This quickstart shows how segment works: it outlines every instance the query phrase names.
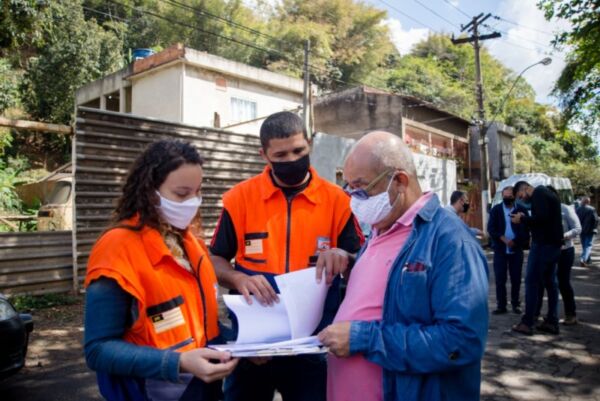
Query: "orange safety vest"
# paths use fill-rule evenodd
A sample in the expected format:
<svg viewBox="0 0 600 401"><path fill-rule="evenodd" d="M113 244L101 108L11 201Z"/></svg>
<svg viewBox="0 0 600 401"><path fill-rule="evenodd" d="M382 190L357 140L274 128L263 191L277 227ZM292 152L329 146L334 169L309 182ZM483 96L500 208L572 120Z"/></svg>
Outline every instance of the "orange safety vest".
<svg viewBox="0 0 600 401"><path fill-rule="evenodd" d="M219 334L218 323L217 285L215 273L206 248L187 230L183 237L184 247L195 274L191 274L177 263L157 230L145 226L141 231L135 231L124 228L114 228L102 235L93 248L88 263L85 282L86 286L99 277L106 277L116 280L120 287L137 300L138 318L124 335L124 340L139 345L151 346L160 349L171 348L180 352L202 347ZM135 218L123 223L133 226L136 222Z"/></svg>
<svg viewBox="0 0 600 401"><path fill-rule="evenodd" d="M229 213L235 229L237 240L236 267L239 271L244 269L259 273L280 274L305 268L314 263L319 252L337 246L337 240L351 215L349 196L340 188L324 180L311 168L311 180L308 186L291 200L287 200L281 189L275 186L271 178L271 169L267 166L262 173L236 185L223 195L223 207Z"/></svg>

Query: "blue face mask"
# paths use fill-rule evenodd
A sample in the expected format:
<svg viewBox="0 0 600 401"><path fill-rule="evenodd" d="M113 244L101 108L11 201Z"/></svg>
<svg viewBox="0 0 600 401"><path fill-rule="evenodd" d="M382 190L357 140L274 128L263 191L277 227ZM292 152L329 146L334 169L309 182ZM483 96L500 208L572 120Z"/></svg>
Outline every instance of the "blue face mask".
<svg viewBox="0 0 600 401"><path fill-rule="evenodd" d="M532 209L531 208L531 203L528 201L524 201L519 199L517 200L516 201L516 205L520 206L528 210Z"/></svg>

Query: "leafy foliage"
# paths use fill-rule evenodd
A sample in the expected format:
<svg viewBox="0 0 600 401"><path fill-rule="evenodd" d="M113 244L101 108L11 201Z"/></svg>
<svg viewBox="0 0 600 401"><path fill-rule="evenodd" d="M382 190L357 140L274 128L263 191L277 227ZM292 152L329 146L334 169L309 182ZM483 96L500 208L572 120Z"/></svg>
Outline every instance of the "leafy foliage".
<svg viewBox="0 0 600 401"><path fill-rule="evenodd" d="M555 47L564 47L568 48L567 64L564 68L555 86L555 92L560 98L564 107L566 122L572 122L582 125L587 131L596 135L600 134L600 95L600 40L600 0L542 0L537 4L545 13L547 20L562 19L569 21L572 30L558 34L554 41Z"/></svg>
<svg viewBox="0 0 600 401"><path fill-rule="evenodd" d="M17 159L9 158L8 161L0 160L0 211L19 211L22 207L22 203L15 191L15 187L21 182L21 178L19 176L28 166L27 161L23 159Z"/></svg>
<svg viewBox="0 0 600 401"><path fill-rule="evenodd" d="M32 57L22 85L23 101L25 108L34 119L63 123L70 123L74 110L74 92L79 87L119 68L122 60L122 42L115 33L98 26L94 20L85 20L79 0L65 0L60 2L52 2L47 8L42 16L45 36L48 40L38 51L37 57Z"/></svg>
<svg viewBox="0 0 600 401"><path fill-rule="evenodd" d="M390 40L388 28L382 24L387 13L369 5L351 0L284 0L271 17L268 24L271 36L278 38L269 40L269 45L278 49L287 56L275 53L264 60L264 65L271 70L288 73L295 76L300 76L299 68L302 64L304 44L307 39L311 42L312 51L311 56L312 74L316 83L326 90L355 85L364 80L377 80L375 76L377 71L391 55L398 54Z"/></svg>
<svg viewBox="0 0 600 401"><path fill-rule="evenodd" d="M470 120L476 115L477 109L475 90L475 69L474 52L470 46L454 46L447 35L435 34L414 46L410 54L400 59L388 78L388 86L395 91L425 99L444 109ZM487 118L491 119L494 115L496 120L507 122L511 108L505 107L500 111L500 107L510 85L514 80L514 73L494 58L483 48L480 53L485 96L484 103ZM523 80L519 80L507 103L524 99L534 104L534 90Z"/></svg>
<svg viewBox="0 0 600 401"><path fill-rule="evenodd" d="M19 76L18 72L12 69L10 62L6 59L0 59L0 113L2 113L9 108L17 105L19 100L19 93L18 88Z"/></svg>
<svg viewBox="0 0 600 401"><path fill-rule="evenodd" d="M79 302L78 298L68 293L50 293L52 294L34 295L17 295L10 297L10 301L19 312L30 312L42 309L45 309L63 305L71 305Z"/></svg>
<svg viewBox="0 0 600 401"><path fill-rule="evenodd" d="M368 3L355 0L282 0L275 8L268 0L258 0L255 10L242 0L64 0L11 0L0 2L0 113L8 113L17 108L28 118L70 124L74 109L74 92L78 87L116 70L130 60L131 48L150 48L160 50L180 41L189 47L255 66L300 77L306 39L311 41L311 74L314 82L327 91L363 83L418 97L469 120L476 115L474 55L471 46L454 46L447 35L432 35L414 46L409 54L401 56L391 42L385 12ZM600 0L538 0L547 17L568 19L574 28L557 36L556 46L569 46L569 62L555 88L567 111L564 115L552 107L537 103L531 86L523 79L518 80L511 95L503 102L517 75L493 57L484 47L481 52L486 117L513 126L519 134L515 144L517 172L539 171L571 177L577 189L600 184L596 172L585 174L586 165L592 170L598 167L598 151L588 133L598 132L600 66ZM25 150L39 154L64 156L71 151L67 137L52 135L15 133L0 129L0 180L3 191L19 179L14 160ZM49 163L46 156L40 163L45 168Z"/></svg>

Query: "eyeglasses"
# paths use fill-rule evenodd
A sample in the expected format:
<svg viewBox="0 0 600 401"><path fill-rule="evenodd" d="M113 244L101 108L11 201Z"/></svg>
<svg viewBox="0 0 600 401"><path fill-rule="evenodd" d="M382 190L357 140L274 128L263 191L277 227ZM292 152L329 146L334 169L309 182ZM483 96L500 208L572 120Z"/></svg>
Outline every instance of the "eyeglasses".
<svg viewBox="0 0 600 401"><path fill-rule="evenodd" d="M362 188L352 189L349 188L349 184L347 182L343 187L344 191L349 195L358 199L365 200L369 198L370 196L368 193L379 181L394 170L388 169L379 175L369 183L366 187Z"/></svg>

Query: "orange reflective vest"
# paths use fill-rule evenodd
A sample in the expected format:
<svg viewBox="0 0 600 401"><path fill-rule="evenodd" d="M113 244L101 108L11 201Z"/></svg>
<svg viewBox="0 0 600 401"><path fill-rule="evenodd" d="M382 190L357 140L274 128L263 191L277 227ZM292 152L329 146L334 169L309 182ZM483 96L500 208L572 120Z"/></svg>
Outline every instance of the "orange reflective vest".
<svg viewBox="0 0 600 401"><path fill-rule="evenodd" d="M187 230L184 234L184 247L195 274L190 273L177 263L157 230L147 227L138 232L123 228L114 228L105 233L96 243L89 258L85 282L86 286L99 277L107 277L116 280L120 287L137 300L138 318L126 332L123 340L136 344L150 346L160 349L171 348L180 352L202 347L219 333L218 325L217 284L215 273L206 248ZM135 225L135 218L124 223L128 225Z"/></svg>
<svg viewBox="0 0 600 401"><path fill-rule="evenodd" d="M262 173L235 186L223 195L223 206L231 217L235 230L238 244L235 259L237 269L270 274L280 274L305 268L314 263L319 251L336 247L338 238L351 215L349 198L341 188L320 178L314 169L310 169L311 181L305 189L290 200L287 199L281 189L275 186L270 176L271 170L267 166Z"/></svg>

